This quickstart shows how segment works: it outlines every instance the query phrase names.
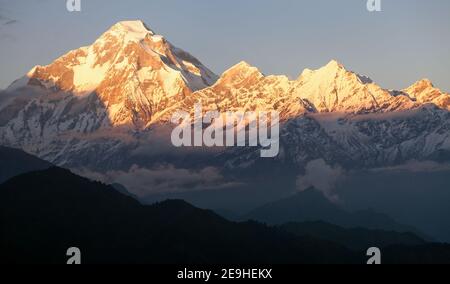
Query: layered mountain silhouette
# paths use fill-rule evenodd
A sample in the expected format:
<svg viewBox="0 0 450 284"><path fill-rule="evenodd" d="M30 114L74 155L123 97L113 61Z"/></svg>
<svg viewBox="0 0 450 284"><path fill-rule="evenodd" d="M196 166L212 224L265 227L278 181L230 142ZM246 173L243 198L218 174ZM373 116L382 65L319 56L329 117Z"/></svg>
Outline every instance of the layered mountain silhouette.
<svg viewBox="0 0 450 284"><path fill-rule="evenodd" d="M171 200L146 206L106 185L77 176L66 170L54 167L46 170L28 173L13 178L0 186L0 220L2 263L64 263L66 249L73 246L81 248L83 263L200 263L204 264L219 263L364 263L364 252L357 251L367 243L386 245L386 262L412 259L422 262L448 262L449 245L429 244L411 234L400 234L392 232L349 230L325 224L312 228L304 224L289 224L279 228L273 228L253 222L236 223L225 220L211 211L198 209L180 200ZM437 258L420 259L420 255L425 253L431 255L436 254ZM404 253L408 247L408 256Z"/></svg>
<svg viewBox="0 0 450 284"><path fill-rule="evenodd" d="M400 224L385 214L378 213L372 210L350 212L342 208L328 199L319 191L313 188L309 188L292 196L267 204L253 210L239 219L245 220L250 219L255 220L273 225L277 225L294 222L306 222L323 221L343 227L348 228L360 227L369 229L382 230L401 232L418 232L412 227Z"/></svg>
<svg viewBox="0 0 450 284"><path fill-rule="evenodd" d="M264 195L258 190L261 184L279 184L280 196L295 189L283 187L303 179L313 161L321 161L327 167L344 171L389 169L413 160L422 162L445 163L450 162L450 95L434 86L430 80L423 79L402 90L387 90L371 79L345 68L343 64L335 60L316 70L305 69L297 79L264 74L243 60L218 76L191 54L175 46L163 36L157 34L141 21L124 21L115 24L90 45L72 50L46 66L37 65L0 94L0 193L2 236L2 251L6 252L5 260L19 262L64 262L66 247L78 245L86 250L86 262L183 262L190 263L248 262L287 263L318 262L361 262L365 254L357 251L372 241L385 247L390 261L446 262L448 254L448 246L426 243L427 238L413 228L398 223L389 217L371 210L349 212L332 203L319 193L310 189L288 198L262 206L242 217L269 224L229 222L210 211L201 210L181 201L169 201L153 205L142 205L135 199L151 200L167 193L182 192L201 194L213 190L252 189L248 195L237 193L235 198L255 199L252 193ZM217 110L221 112L276 111L280 113L280 154L272 159L260 159L260 149L252 147L208 148L175 148L169 140L174 125L169 120L175 112L181 110L192 114L195 103L201 103L204 111ZM114 185L110 186L88 180L51 165L69 169L78 174ZM15 150L21 149L39 158Z"/></svg>
<svg viewBox="0 0 450 284"><path fill-rule="evenodd" d="M119 193L111 187L79 177L66 170L58 168L51 168L44 171L29 173L12 179L0 186L1 237L2 262L38 263L43 262L64 263L66 249L75 246L81 249L86 263L257 263L281 263L326 262L319 256L326 253L329 262L352 262L358 259L355 255L343 247L329 242L306 237L297 238L256 223L235 223L227 221L210 211L198 209L180 200L172 200L145 207L135 200Z"/></svg>

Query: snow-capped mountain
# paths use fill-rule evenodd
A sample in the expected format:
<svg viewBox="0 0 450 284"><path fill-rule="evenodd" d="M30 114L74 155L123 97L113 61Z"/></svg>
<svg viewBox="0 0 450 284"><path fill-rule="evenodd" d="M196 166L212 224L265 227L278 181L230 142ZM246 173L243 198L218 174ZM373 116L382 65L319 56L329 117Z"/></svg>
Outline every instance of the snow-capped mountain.
<svg viewBox="0 0 450 284"><path fill-rule="evenodd" d="M156 114L169 109L176 102L196 91L212 84L216 81L217 76L190 54L174 46L161 35L157 35L140 21L124 21L114 25L90 46L80 48L69 52L46 66L36 66L27 75L25 80L20 80L22 84L42 87L57 95L60 101L68 102L64 107L58 101L58 110L54 109L51 117L59 130L69 130L73 124L78 124L78 131L90 131L100 127L128 125L137 128L143 128L157 118ZM78 115L77 111L88 111L96 115L90 115L83 118L73 119L73 115ZM105 109L106 113L102 113L100 106ZM17 84L13 84L14 89L18 88ZM94 103L99 107L93 108Z"/></svg>
<svg viewBox="0 0 450 284"><path fill-rule="evenodd" d="M418 102L422 104L431 103L443 109L450 110L450 97L449 95L434 87L431 81L427 79L418 81L411 86L403 91L406 94Z"/></svg>
<svg viewBox="0 0 450 284"><path fill-rule="evenodd" d="M370 79L346 70L343 65L333 59L325 66L315 71L305 69L298 79L291 81L285 76L265 76L257 69L244 62L238 64L225 72L214 85L194 93L191 97L196 101L201 101L207 105L213 102L219 109L234 110L270 110L274 109L280 112L282 120L289 120L305 113L322 113L339 112L353 114L396 111L416 108L421 104L431 101L431 95L418 104L407 94L395 95L373 83ZM449 96L440 93L444 98Z"/></svg>
<svg viewBox="0 0 450 284"><path fill-rule="evenodd" d="M118 22L91 45L71 51L47 66L36 66L27 75L15 82L0 95L0 144L21 148L58 165L76 169L83 168L95 171L127 170L134 165L149 167L161 161L168 162L168 155L175 155L181 150L170 148L170 117L177 109L192 111L195 103L202 102L204 111L215 109L222 111L278 111L282 122L280 155L274 161L302 168L313 159L323 159L330 164L338 164L344 167L373 167L397 164L411 159L426 160L450 159L450 95L436 88L427 80L423 80L402 91L385 90L368 78L347 70L343 65L334 60L318 70L305 69L297 79L291 80L285 76L266 76L257 69L244 62L237 64L218 77L190 54L174 46L163 37L154 33L140 21ZM191 164L207 166L213 163L231 169L248 168L260 161L259 151L252 148L231 148L222 150L205 159L205 152L198 155L190 149L186 149Z"/></svg>
<svg viewBox="0 0 450 284"><path fill-rule="evenodd" d="M47 159L61 163L66 160L63 156L74 148L84 148L89 139L84 135L92 135L94 140L101 137L107 140L100 143L110 146L116 145L114 138L129 141L128 130L136 131L144 129L165 113L175 109L178 103L193 92L212 84L217 80L217 76L190 54L174 46L161 35L157 35L140 21L126 21L115 24L91 45L71 51L46 66L35 66L27 75L13 83L0 97L0 114L1 143L18 147Z"/></svg>
<svg viewBox="0 0 450 284"><path fill-rule="evenodd" d="M290 81L286 76L265 76L255 68L245 63L240 63L224 73L214 85L194 93L192 101L202 101L204 105L209 105L208 109L215 108L229 110L277 110L283 123L281 134L281 153L276 159L283 163L295 164L302 169L310 160L323 159L332 165L336 164L351 168L386 166L414 159L421 160L447 160L450 149L450 122L449 103L450 95L434 88L430 81L423 80L402 91L396 91L383 89L368 78L347 70L337 60L332 60L325 66L317 70L304 70L297 80ZM231 168L245 168L253 166L258 162L258 151L248 149L233 149L222 154L227 166Z"/></svg>

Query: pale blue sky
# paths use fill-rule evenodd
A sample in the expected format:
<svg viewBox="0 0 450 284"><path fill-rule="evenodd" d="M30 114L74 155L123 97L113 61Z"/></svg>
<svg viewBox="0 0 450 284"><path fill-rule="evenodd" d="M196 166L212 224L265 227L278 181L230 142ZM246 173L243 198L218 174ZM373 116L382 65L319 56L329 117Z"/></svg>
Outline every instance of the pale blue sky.
<svg viewBox="0 0 450 284"><path fill-rule="evenodd" d="M128 19L141 19L156 32L162 34L175 45L190 52L218 74L242 60L248 61L266 74L285 74L294 79L305 68L318 68L332 59L340 60L347 68L369 76L376 82L387 88L403 88L422 78L428 78L445 91L450 91L450 0L382 0L383 12L370 14L366 9L366 0L304 0L130 0L126 1L82 0L82 13L69 13L66 9L65 0L0 0L0 88L4 88L37 64L44 65L68 51L90 43L117 21Z"/></svg>

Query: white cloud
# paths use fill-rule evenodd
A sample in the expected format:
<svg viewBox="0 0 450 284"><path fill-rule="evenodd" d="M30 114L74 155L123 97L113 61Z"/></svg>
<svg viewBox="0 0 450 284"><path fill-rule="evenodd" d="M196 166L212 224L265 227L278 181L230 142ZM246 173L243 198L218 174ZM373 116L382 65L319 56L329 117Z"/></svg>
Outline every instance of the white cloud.
<svg viewBox="0 0 450 284"><path fill-rule="evenodd" d="M217 168L213 167L207 167L197 170L178 168L172 165L165 165L149 169L134 165L127 171L110 171L106 173L91 172L85 170L77 171L80 175L109 184L115 183L119 183L126 187L132 193L140 197L144 197L151 194L170 193L186 192L208 190L216 190L230 187L236 185L236 183L226 181Z"/></svg>
<svg viewBox="0 0 450 284"><path fill-rule="evenodd" d="M329 165L322 159L320 159L311 161L306 165L305 170L305 174L297 177L296 185L299 191L303 191L311 187L313 187L322 192L326 197L332 201L338 201L339 199L337 195L333 191L336 185L345 175L345 171L339 166L334 167Z"/></svg>

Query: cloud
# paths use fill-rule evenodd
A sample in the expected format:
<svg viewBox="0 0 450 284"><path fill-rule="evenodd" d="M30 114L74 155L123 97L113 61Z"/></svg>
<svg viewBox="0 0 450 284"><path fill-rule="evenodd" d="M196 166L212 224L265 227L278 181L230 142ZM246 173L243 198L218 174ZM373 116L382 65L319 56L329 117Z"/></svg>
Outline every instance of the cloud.
<svg viewBox="0 0 450 284"><path fill-rule="evenodd" d="M4 23L3 24L4 26L9 25L10 25L14 24L18 22L17 20L9 20Z"/></svg>
<svg viewBox="0 0 450 284"><path fill-rule="evenodd" d="M9 27L14 25L19 22L17 21L19 20L8 18L10 17L3 16L3 12L1 6L0 9L0 30L1 34L0 35L0 39L4 41L16 41L16 37L14 35L10 33L4 33L6 32L10 29Z"/></svg>
<svg viewBox="0 0 450 284"><path fill-rule="evenodd" d="M7 17L3 15L3 12L1 8L0 9L0 25L3 26L11 25L19 22L18 21L18 20Z"/></svg>
<svg viewBox="0 0 450 284"><path fill-rule="evenodd" d="M150 169L134 165L127 171L110 171L106 173L102 173L92 172L84 170L78 171L78 174L82 175L91 179L101 181L108 184L117 183L124 185L130 192L140 197L144 197L151 194L174 193L208 190L216 190L230 187L236 185L236 183L226 181L217 168L213 167L207 167L202 169L194 170L190 169L178 168L172 165L165 165Z"/></svg>
<svg viewBox="0 0 450 284"><path fill-rule="evenodd" d="M337 183L343 178L345 177L345 170L339 166L330 166L322 159L310 161L305 168L305 174L297 177L296 183L298 191L303 191L311 187L313 187L322 192L326 197L332 201L338 201L339 197L333 192Z"/></svg>

